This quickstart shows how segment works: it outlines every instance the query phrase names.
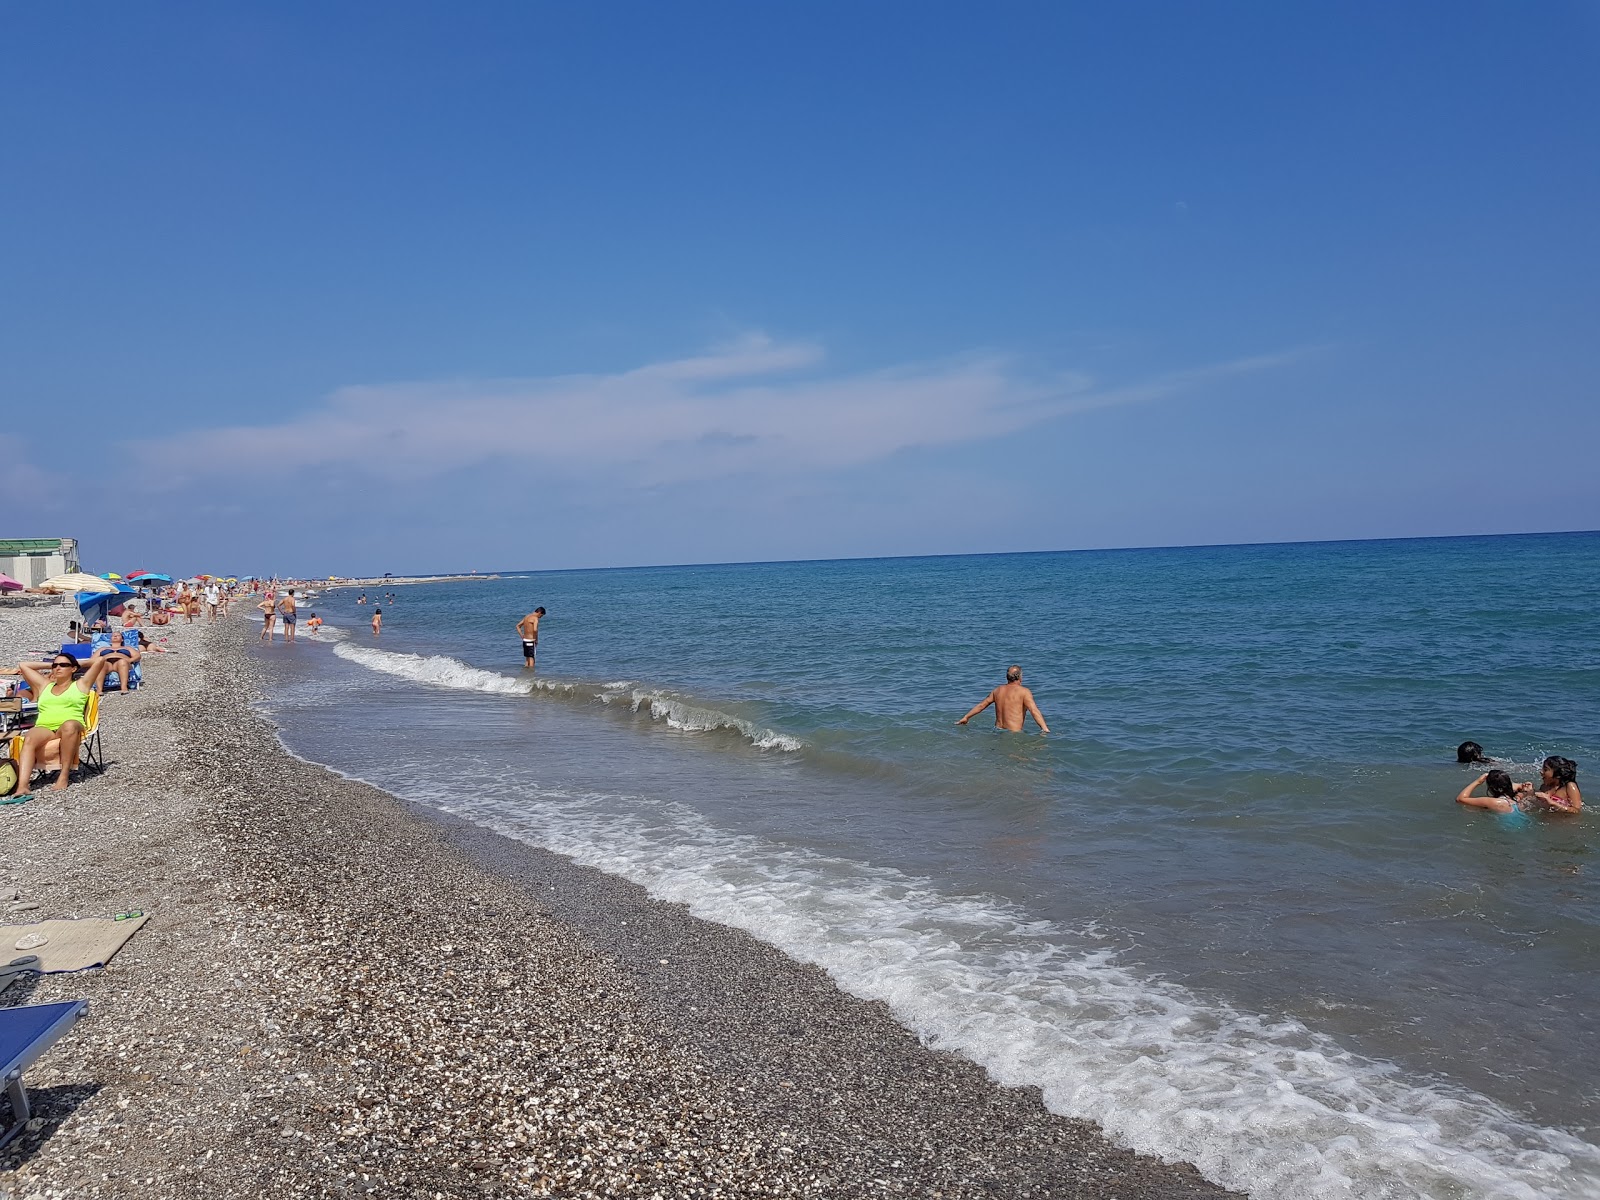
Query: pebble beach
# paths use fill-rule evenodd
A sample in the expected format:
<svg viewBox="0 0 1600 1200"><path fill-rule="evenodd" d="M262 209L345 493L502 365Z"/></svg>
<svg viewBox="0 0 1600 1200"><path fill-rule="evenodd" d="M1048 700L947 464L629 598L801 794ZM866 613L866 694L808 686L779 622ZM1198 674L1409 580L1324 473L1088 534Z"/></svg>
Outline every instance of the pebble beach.
<svg viewBox="0 0 1600 1200"><path fill-rule="evenodd" d="M263 685L245 648L256 627L240 617L168 627L170 654L145 657L146 687L101 709L108 770L0 813L0 891L9 924L142 910L152 918L105 969L14 984L0 996L3 1006L86 997L89 1014L27 1074L36 1126L0 1152L0 1197L492 1196L787 1197L1224 1197L1190 1167L1136 1155L1110 1143L1094 1125L1049 1114L1035 1089L1001 1087L968 1061L921 1045L881 1004L847 996L819 969L797 963L741 932L700 920L627 882L423 809L286 753L254 704ZM0 606L0 661L59 644L67 608Z"/></svg>

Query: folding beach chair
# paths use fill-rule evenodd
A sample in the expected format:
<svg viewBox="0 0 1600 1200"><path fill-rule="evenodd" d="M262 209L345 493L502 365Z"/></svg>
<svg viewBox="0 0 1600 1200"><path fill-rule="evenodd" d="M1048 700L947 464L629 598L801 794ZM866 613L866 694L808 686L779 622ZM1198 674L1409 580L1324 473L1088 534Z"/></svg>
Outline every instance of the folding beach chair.
<svg viewBox="0 0 1600 1200"><path fill-rule="evenodd" d="M0 1147L4 1146L25 1129L32 1115L22 1080L22 1073L42 1056L49 1047L69 1030L86 1011L88 1002L83 1000L0 1009L0 1074L4 1080L11 1111L10 1122L0 1134Z"/></svg>
<svg viewBox="0 0 1600 1200"><path fill-rule="evenodd" d="M103 770L105 765L103 754L103 745L98 725L100 698L99 692L90 692L85 712L85 732L79 748L79 763L85 769ZM6 741L4 757L14 761L20 761L22 743L28 730L11 733ZM24 781L25 790L31 781Z"/></svg>

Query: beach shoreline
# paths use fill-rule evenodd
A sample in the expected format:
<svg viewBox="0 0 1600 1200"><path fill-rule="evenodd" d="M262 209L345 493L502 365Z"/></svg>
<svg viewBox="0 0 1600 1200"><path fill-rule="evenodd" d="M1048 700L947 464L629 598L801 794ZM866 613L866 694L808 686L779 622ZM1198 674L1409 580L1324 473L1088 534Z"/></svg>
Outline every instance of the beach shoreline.
<svg viewBox="0 0 1600 1200"><path fill-rule="evenodd" d="M90 1016L27 1076L43 1126L0 1152L0 1192L23 1196L375 1195L1044 1196L1187 1198L1226 1196L1194 1171L1116 1148L1090 1123L1049 1115L1035 1090L999 1087L967 1060L922 1046L880 1003L847 997L827 976L738 931L705 922L627 882L396 797L288 754L256 706L263 676L246 648L255 626L238 618L174 628L174 656L150 656L150 688L107 704L108 772L8 812L0 883L37 900L27 919L145 908L153 919L104 971L42 977L25 999L89 998ZM0 625L0 658L20 650L14 622Z"/></svg>

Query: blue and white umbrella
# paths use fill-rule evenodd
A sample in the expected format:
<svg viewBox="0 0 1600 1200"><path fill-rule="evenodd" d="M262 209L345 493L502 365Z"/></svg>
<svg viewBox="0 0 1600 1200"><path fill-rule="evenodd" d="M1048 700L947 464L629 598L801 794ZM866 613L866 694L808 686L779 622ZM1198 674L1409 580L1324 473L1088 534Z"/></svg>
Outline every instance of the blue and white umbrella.
<svg viewBox="0 0 1600 1200"><path fill-rule="evenodd" d="M110 609L123 603L127 599L137 595L136 589L120 583L116 592L107 594L94 592L79 592L75 594L75 599L82 615L90 622L107 619Z"/></svg>

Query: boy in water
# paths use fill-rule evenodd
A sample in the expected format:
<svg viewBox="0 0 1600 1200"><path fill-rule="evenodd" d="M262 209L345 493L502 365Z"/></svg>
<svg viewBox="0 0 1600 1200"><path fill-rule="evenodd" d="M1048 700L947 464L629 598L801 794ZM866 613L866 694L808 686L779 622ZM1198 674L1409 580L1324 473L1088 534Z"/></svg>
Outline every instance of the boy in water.
<svg viewBox="0 0 1600 1200"><path fill-rule="evenodd" d="M525 669L535 669L539 622L546 612L544 606L539 606L532 612L526 615L515 627L519 634L525 661Z"/></svg>
<svg viewBox="0 0 1600 1200"><path fill-rule="evenodd" d="M373 635L377 636L381 633L382 617L382 608L377 606L371 619L371 624Z"/></svg>

